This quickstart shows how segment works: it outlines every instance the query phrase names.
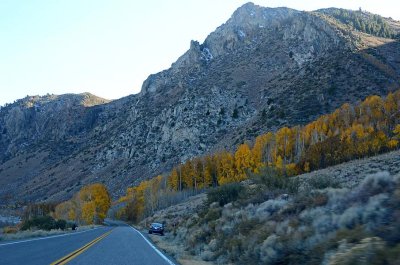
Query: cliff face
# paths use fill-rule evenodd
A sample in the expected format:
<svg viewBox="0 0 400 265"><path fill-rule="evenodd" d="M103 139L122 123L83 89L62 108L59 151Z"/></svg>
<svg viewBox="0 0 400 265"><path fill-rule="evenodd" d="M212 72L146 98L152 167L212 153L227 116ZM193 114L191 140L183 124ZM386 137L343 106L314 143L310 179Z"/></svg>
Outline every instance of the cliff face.
<svg viewBox="0 0 400 265"><path fill-rule="evenodd" d="M169 170L173 165L193 156L222 148L230 148L263 132L287 125L302 124L336 108L345 102L353 102L371 94L384 94L398 87L400 74L399 59L400 44L395 40L379 38L357 31L324 12L302 12L286 8L264 8L249 3L239 8L226 23L217 28L202 44L192 40L189 50L176 61L169 69L150 76L144 82L140 93L108 103L91 95L70 95L23 99L0 110L0 180L0 201L5 204L21 200L57 200L69 197L84 184L95 182L104 182L115 195L122 193L128 185L132 185L143 179Z"/></svg>

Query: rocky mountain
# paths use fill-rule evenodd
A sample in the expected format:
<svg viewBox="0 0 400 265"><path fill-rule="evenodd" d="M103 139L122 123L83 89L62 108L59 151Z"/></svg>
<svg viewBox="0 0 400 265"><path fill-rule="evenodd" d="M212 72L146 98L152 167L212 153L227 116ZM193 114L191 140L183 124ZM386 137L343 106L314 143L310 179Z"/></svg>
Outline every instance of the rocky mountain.
<svg viewBox="0 0 400 265"><path fill-rule="evenodd" d="M371 94L384 95L400 86L400 42L395 39L378 37L358 30L352 24L338 18L328 10L308 12L284 8L267 8L248 3L236 10L230 19L209 35L203 43L192 41L189 50L166 70L149 76L144 82L140 93L110 102L88 94L38 97L28 97L0 109L0 201L3 205L17 202L66 199L83 185L94 182L104 182L115 196L123 193L128 185L133 185L140 180L168 171L172 166L190 157L225 148L229 149L246 140L251 140L260 133L288 125L303 124L348 102L355 102ZM398 23L390 19L380 18L395 33Z"/></svg>

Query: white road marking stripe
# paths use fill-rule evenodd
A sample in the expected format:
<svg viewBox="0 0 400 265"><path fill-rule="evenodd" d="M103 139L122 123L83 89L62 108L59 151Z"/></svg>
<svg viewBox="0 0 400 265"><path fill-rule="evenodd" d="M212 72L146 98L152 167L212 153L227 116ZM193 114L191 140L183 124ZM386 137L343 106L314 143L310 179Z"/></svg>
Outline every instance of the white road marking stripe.
<svg viewBox="0 0 400 265"><path fill-rule="evenodd" d="M153 245L141 232L134 228L135 227L130 226L131 228L139 234L140 234L141 237L155 250L167 263L171 265L175 265L175 263L174 263Z"/></svg>
<svg viewBox="0 0 400 265"><path fill-rule="evenodd" d="M0 244L0 248L2 246L8 245L12 245L15 244L28 242L42 240L54 238L66 236L69 236L83 233L96 230L102 228L100 227L92 229L83 231L73 233L69 233L58 235L51 236L45 237L37 238L26 240L14 242Z"/></svg>

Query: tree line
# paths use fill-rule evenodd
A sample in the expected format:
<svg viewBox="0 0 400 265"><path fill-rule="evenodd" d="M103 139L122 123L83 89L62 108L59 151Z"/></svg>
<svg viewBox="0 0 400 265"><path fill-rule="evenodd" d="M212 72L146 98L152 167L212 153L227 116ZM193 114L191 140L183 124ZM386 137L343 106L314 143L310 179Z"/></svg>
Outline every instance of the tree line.
<svg viewBox="0 0 400 265"><path fill-rule="evenodd" d="M342 9L334 9L330 10L329 14L343 23L348 24L352 26L359 31L367 33L375 36L387 38L394 38L398 37L395 31L391 29L387 22L379 15L365 13L361 11L354 11Z"/></svg>
<svg viewBox="0 0 400 265"><path fill-rule="evenodd" d="M82 225L89 224L101 224L107 215L108 211L111 206L111 198L107 189L103 184L96 183L82 187L70 200L59 203L54 202L32 203L25 206L22 215L22 224L20 227L21 230L36 229L48 230L55 229L62 229L62 230L70 228L74 229L78 224Z"/></svg>
<svg viewBox="0 0 400 265"><path fill-rule="evenodd" d="M247 179L250 173L258 173L262 168L270 167L283 176L292 176L359 158L374 155L396 149L399 145L400 135L400 89L396 92L388 94L385 98L374 95L355 105L345 104L332 113L320 117L316 120L304 126L284 127L275 132L268 132L259 136L255 139L254 144L244 143L238 146L235 152L222 151L191 159L182 164L176 166L167 174L158 176L152 179L141 182L138 186L128 188L125 196L121 197L119 201L126 204L119 213L119 217L134 221L149 215L166 203L168 199L182 192L191 191L197 191Z"/></svg>

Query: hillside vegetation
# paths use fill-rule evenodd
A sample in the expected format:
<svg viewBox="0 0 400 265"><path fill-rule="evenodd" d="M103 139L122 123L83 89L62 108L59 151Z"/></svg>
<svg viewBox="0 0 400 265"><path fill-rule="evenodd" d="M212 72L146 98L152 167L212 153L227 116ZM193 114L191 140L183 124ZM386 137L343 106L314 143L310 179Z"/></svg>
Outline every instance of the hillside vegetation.
<svg viewBox="0 0 400 265"><path fill-rule="evenodd" d="M353 11L344 9L334 8L330 8L326 9L322 9L317 11L333 16L334 18L347 25L349 25L362 32L373 35L378 37L391 38L398 38L399 36L397 31L388 24L382 16L361 11Z"/></svg>
<svg viewBox="0 0 400 265"><path fill-rule="evenodd" d="M119 200L127 205L120 211L118 216L135 222L151 214L157 209L167 206L168 201L174 202L173 198L186 190L197 191L230 183L239 182L245 180L252 174L258 174L266 169L270 169L283 178L338 164L347 161L377 154L398 148L400 137L400 90L394 93L390 93L385 99L378 96L370 96L360 103L356 105L345 104L331 114L323 115L315 121L304 126L286 127L281 128L275 133L271 132L258 136L252 146L247 143L240 145L234 153L224 151L206 156L193 158L180 165L176 166L169 174L146 181L141 182L138 186L127 189L126 195Z"/></svg>
<svg viewBox="0 0 400 265"><path fill-rule="evenodd" d="M206 196L200 195L184 203L158 211L152 216L141 222L141 226L146 227L148 223L155 221L165 221L167 225L166 237L151 236L153 240L163 249L168 252L184 264L190 264L190 260L200 260L209 264L371 264L400 264L400 225L398 221L400 210L400 152L396 151L363 160L352 161L334 167L305 174L297 178L284 179L272 170L264 170L257 174L253 174L248 180L239 184L233 183L210 190Z"/></svg>

